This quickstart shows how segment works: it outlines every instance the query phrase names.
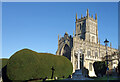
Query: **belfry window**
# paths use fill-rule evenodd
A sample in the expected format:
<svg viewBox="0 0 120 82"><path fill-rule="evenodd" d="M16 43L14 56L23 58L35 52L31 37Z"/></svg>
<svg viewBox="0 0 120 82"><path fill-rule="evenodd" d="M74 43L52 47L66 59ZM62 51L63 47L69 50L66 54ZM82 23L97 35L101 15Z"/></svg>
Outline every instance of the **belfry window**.
<svg viewBox="0 0 120 82"><path fill-rule="evenodd" d="M81 23L80 25L80 31L81 29Z"/></svg>

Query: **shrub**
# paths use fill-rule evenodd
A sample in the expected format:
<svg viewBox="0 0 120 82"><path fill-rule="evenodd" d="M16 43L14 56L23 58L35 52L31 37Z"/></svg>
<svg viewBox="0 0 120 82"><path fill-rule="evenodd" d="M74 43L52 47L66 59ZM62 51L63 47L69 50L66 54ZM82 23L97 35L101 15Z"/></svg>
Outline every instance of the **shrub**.
<svg viewBox="0 0 120 82"><path fill-rule="evenodd" d="M48 77L46 78L51 78L52 74L52 69L50 68L54 67L55 70L54 71L53 77L60 77L64 76L67 77L72 74L72 68L73 70L71 62L65 57L61 56L57 56L52 54L46 53L38 53L34 51L28 49L24 49L22 50L21 50L17 52L13 55L10 58L7 65L7 74L10 80L27 80L34 79L43 78Z"/></svg>
<svg viewBox="0 0 120 82"><path fill-rule="evenodd" d="M120 61L118 64L118 70L120 76Z"/></svg>
<svg viewBox="0 0 120 82"><path fill-rule="evenodd" d="M84 70L82 72L85 77L89 77L88 73L89 73L88 69L84 67L82 70Z"/></svg>
<svg viewBox="0 0 120 82"><path fill-rule="evenodd" d="M106 62L102 61L98 61L93 63L94 70L96 75L99 76L99 74L102 76L106 74L107 67Z"/></svg>
<svg viewBox="0 0 120 82"><path fill-rule="evenodd" d="M10 81L7 76L6 71L7 64L8 60L7 58L4 58L0 59L0 66L1 64L0 69L1 74L0 77L2 76L2 78L3 82L10 82ZM1 71L2 71L2 72L1 73Z"/></svg>
<svg viewBox="0 0 120 82"><path fill-rule="evenodd" d="M6 65L8 61L8 59L7 58L3 58L1 59L0 60L0 69L1 69L6 66Z"/></svg>

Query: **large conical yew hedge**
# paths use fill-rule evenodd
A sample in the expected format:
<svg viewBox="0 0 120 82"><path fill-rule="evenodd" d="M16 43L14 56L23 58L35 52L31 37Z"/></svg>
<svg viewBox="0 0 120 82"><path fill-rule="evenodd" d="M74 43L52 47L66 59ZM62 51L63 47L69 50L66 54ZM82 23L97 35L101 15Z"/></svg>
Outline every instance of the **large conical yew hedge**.
<svg viewBox="0 0 120 82"><path fill-rule="evenodd" d="M63 77L63 76L67 77L72 74L72 70L73 70L72 64L66 57L62 56L57 56L52 54L46 53L38 53L34 51L27 49L23 49L19 51L12 55L8 61L7 66L7 75L10 80L28 80L33 79L44 78L46 77L51 78L52 74L52 72L51 68L54 67L54 72L53 76L56 77Z"/></svg>

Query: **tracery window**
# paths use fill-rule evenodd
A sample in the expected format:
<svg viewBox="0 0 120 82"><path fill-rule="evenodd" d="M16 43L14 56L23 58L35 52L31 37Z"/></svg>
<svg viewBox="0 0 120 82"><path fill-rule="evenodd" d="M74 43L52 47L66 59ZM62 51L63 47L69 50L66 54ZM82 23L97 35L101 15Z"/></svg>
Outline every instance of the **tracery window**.
<svg viewBox="0 0 120 82"><path fill-rule="evenodd" d="M92 50L92 56L94 56L94 50Z"/></svg>
<svg viewBox="0 0 120 82"><path fill-rule="evenodd" d="M87 51L87 56L91 56L91 52L89 51Z"/></svg>
<svg viewBox="0 0 120 82"><path fill-rule="evenodd" d="M80 49L80 52L83 53L82 49Z"/></svg>
<svg viewBox="0 0 120 82"><path fill-rule="evenodd" d="M94 38L95 39L93 35L92 37L92 42L94 42Z"/></svg>
<svg viewBox="0 0 120 82"><path fill-rule="evenodd" d="M96 51L95 53L95 57L98 57L98 53Z"/></svg>

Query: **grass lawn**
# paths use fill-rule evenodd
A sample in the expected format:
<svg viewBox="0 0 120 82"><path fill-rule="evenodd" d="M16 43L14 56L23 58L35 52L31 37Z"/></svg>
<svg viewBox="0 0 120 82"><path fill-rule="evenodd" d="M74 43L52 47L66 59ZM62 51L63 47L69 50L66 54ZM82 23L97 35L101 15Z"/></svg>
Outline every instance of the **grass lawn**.
<svg viewBox="0 0 120 82"><path fill-rule="evenodd" d="M59 78L59 80L51 79L46 79L46 81L45 82L57 81L61 81L65 79L63 78ZM43 82L43 78L42 80L38 80L30 81L31 82Z"/></svg>
<svg viewBox="0 0 120 82"><path fill-rule="evenodd" d="M108 79L111 80L120 80L120 77L109 76ZM107 80L107 76L103 76L103 77L94 78L94 80Z"/></svg>
<svg viewBox="0 0 120 82"><path fill-rule="evenodd" d="M62 78L60 78L57 80L51 79L47 79L46 82L89 82L87 81L92 82L97 82L95 81L100 82L101 82L102 79L102 82L107 82L107 76L102 76L104 77L92 78L90 78L94 80L66 80ZM109 80L115 80L118 82L117 80L120 80L120 76L119 78L114 76L109 76ZM42 82L44 80L37 80L35 81L29 81L32 82ZM111 82L112 81L110 81L110 82Z"/></svg>

